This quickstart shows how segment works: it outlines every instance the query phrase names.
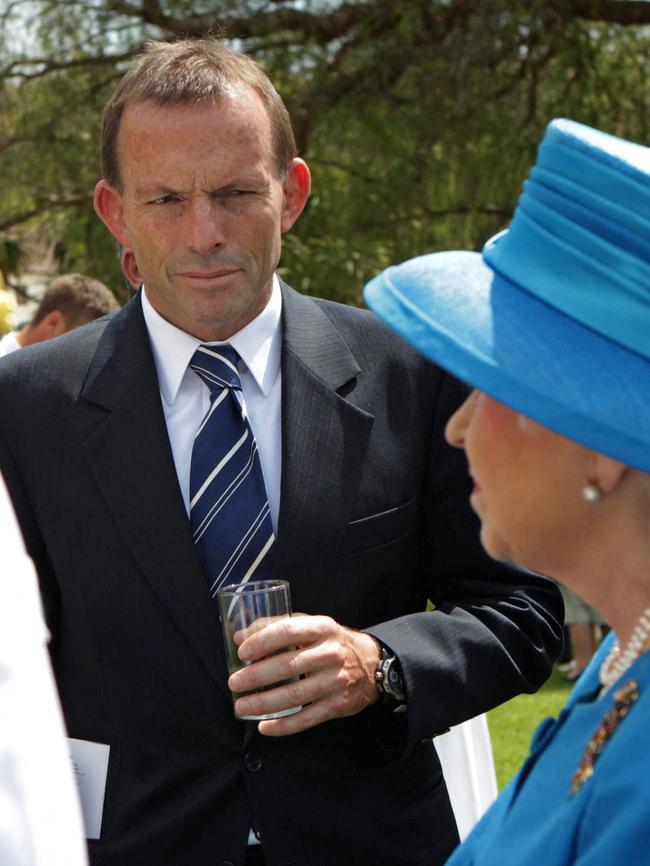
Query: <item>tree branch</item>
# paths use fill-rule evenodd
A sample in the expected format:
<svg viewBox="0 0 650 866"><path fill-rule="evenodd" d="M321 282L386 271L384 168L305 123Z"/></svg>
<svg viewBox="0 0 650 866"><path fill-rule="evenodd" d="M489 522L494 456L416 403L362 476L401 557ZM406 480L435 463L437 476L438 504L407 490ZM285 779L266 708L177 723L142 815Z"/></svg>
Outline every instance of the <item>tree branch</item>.
<svg viewBox="0 0 650 866"><path fill-rule="evenodd" d="M650 3L643 0L569 0L566 4L566 10L571 14L588 20L619 24L627 26L650 24Z"/></svg>
<svg viewBox="0 0 650 866"><path fill-rule="evenodd" d="M480 205L476 206L466 205L457 205L452 207L434 210L421 206L411 213L376 222L359 223L358 232L373 231L415 220L420 220L424 217L434 219L443 219L450 216L461 216L471 214L480 214L498 217L508 221L512 215L512 208L505 208L494 205Z"/></svg>
<svg viewBox="0 0 650 866"><path fill-rule="evenodd" d="M95 56L83 56L64 61L54 61L47 57L20 59L15 60L6 67L0 70L0 78L20 78L24 80L33 80L56 71L66 70L74 68L81 68L113 65L123 60L130 59L133 55L133 51L117 54ZM21 71L21 67L39 67L33 72Z"/></svg>
<svg viewBox="0 0 650 866"><path fill-rule="evenodd" d="M90 195L73 197L68 199L45 198L38 200L36 204L28 210L16 213L5 218L0 224L0 232L4 232L16 226L24 223L40 215L46 210L73 207L90 204L93 201Z"/></svg>
<svg viewBox="0 0 650 866"><path fill-rule="evenodd" d="M352 177L359 179L371 185L376 185L382 182L380 179L363 173L358 170L337 161L328 159L324 159L314 156L309 159L310 165L320 165L326 167L333 168L345 173Z"/></svg>
<svg viewBox="0 0 650 866"><path fill-rule="evenodd" d="M178 18L168 15L162 10L159 0L142 0L141 6L136 6L125 0L108 0L107 8L112 12L130 17L137 17L145 23L153 25L175 35L200 36L211 30L216 29L226 34L228 38L249 39L269 36L282 31L291 31L304 41L314 41L320 44L325 44L346 34L353 26L371 17L372 11L367 4L343 3L333 11L318 14L292 7L287 7L246 15L217 16L213 13Z"/></svg>

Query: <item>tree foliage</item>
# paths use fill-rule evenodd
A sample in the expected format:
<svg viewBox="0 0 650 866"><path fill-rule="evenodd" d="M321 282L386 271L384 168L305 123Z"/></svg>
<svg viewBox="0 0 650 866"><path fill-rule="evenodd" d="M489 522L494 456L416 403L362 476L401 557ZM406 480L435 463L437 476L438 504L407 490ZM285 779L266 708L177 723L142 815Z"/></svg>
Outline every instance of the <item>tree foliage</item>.
<svg viewBox="0 0 650 866"><path fill-rule="evenodd" d="M111 239L92 211L92 190L99 173L97 135L102 105L132 57L147 40L215 34L255 57L267 69L291 111L302 155L309 161L314 177L314 192L305 214L286 240L282 266L288 280L305 292L356 302L363 282L384 265L430 250L455 247L479 248L486 238L506 224L547 121L564 115L647 144L649 139L650 3L640 0L347 0L11 0L0 22L0 236L57 244L61 268L83 270L120 286L119 267Z"/></svg>

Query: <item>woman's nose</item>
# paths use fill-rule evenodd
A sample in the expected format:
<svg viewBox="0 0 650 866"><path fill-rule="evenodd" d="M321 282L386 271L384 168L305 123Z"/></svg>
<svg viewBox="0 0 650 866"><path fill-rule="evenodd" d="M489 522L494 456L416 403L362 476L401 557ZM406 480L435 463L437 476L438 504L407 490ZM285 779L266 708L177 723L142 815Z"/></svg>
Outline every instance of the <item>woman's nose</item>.
<svg viewBox="0 0 650 866"><path fill-rule="evenodd" d="M445 437L448 443L453 447L462 448L464 447L466 431L470 421L474 405L478 392L474 389L448 421L445 430Z"/></svg>

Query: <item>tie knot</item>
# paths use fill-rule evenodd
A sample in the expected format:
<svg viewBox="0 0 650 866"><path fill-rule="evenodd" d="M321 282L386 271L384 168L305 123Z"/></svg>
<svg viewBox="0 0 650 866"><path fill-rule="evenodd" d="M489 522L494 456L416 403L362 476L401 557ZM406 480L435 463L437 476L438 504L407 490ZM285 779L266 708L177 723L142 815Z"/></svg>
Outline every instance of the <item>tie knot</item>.
<svg viewBox="0 0 650 866"><path fill-rule="evenodd" d="M236 350L230 346L213 346L201 345L194 354L188 366L203 380L210 390L211 394L218 392L227 387L233 389L241 390L241 384L239 374L237 370L237 363L239 356Z"/></svg>

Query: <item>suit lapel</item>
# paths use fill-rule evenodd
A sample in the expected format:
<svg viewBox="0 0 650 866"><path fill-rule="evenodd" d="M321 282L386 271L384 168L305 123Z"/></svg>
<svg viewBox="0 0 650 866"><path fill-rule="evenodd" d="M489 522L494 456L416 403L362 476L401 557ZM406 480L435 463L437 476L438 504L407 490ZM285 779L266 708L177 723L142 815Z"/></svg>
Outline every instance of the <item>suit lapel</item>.
<svg viewBox="0 0 650 866"><path fill-rule="evenodd" d="M341 396L340 390L360 373L360 369L348 346L318 304L283 285L283 311L284 339L282 367L282 467L281 500L275 573L291 581L293 601L295 610L313 611L318 609L318 599L326 584L327 575L350 519L373 417Z"/></svg>
<svg viewBox="0 0 650 866"><path fill-rule="evenodd" d="M216 606L211 599L192 538L173 462L153 359L139 298L136 298L108 324L92 360L81 398L108 410L105 418L85 440L83 450L88 466L119 528L143 574L180 630L192 645L220 686L227 694L225 662Z"/></svg>

